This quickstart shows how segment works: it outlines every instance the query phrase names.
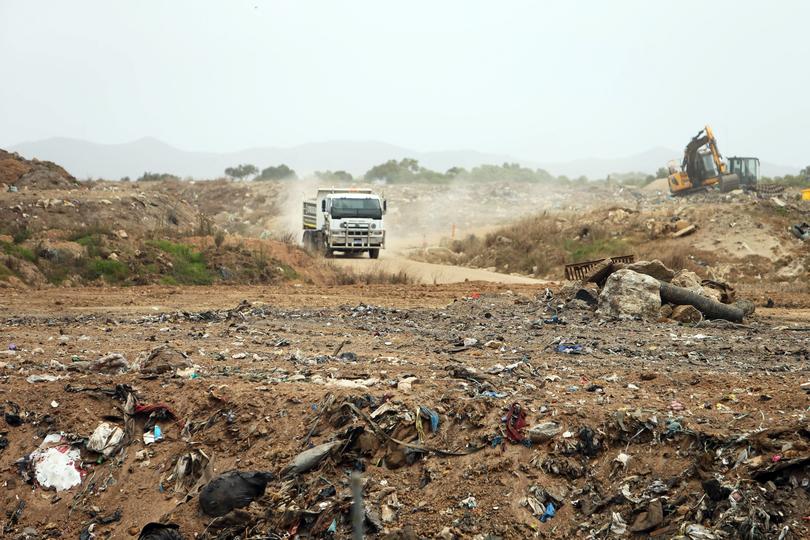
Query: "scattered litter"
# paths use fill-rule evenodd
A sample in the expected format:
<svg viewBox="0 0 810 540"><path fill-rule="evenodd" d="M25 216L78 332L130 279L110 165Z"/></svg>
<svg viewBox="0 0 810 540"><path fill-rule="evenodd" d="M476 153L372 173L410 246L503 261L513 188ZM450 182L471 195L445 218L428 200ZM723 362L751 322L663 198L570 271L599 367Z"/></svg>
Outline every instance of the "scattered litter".
<svg viewBox="0 0 810 540"><path fill-rule="evenodd" d="M149 523L144 526L139 535L138 540L184 540L184 539L179 530L179 525L171 523L166 524L158 523Z"/></svg>
<svg viewBox="0 0 810 540"><path fill-rule="evenodd" d="M143 435L144 444L149 445L157 442L163 439L163 434L161 428L156 424L153 429L153 430L145 432Z"/></svg>
<svg viewBox="0 0 810 540"><path fill-rule="evenodd" d="M47 435L37 449L29 455L29 460L34 472L37 483L44 488L54 488L57 492L67 490L82 483L81 464L81 457L79 449L72 447L62 433Z"/></svg>
<svg viewBox="0 0 810 540"><path fill-rule="evenodd" d="M282 473L282 477L289 478L308 471L314 467L333 451L346 443L340 439L313 447L299 454L294 459L291 464L286 467Z"/></svg>
<svg viewBox="0 0 810 540"><path fill-rule="evenodd" d="M90 437L86 445L89 450L102 454L108 458L115 453L124 436L124 431L119 427L113 426L106 422L99 424Z"/></svg>
<svg viewBox="0 0 810 540"><path fill-rule="evenodd" d="M528 428L527 433L529 439L534 443L539 443L547 441L551 439L560 433L562 429L559 424L552 422L544 422Z"/></svg>
<svg viewBox="0 0 810 540"><path fill-rule="evenodd" d="M810 224L803 222L801 223L792 225L790 228L790 232L797 238L801 240L806 240L810 239Z"/></svg>
<svg viewBox="0 0 810 540"><path fill-rule="evenodd" d="M526 412L519 404L513 403L509 408L507 414L502 418L505 424L506 438L512 442L521 443L524 441L525 437L523 430L526 424Z"/></svg>
<svg viewBox="0 0 810 540"><path fill-rule="evenodd" d="M561 343L557 345L556 350L557 352L567 354L582 354L583 350L583 346L576 344L571 344Z"/></svg>
<svg viewBox="0 0 810 540"><path fill-rule="evenodd" d="M554 506L550 501L546 506L544 513L539 517L540 521L544 523L548 520L556 516L556 511Z"/></svg>
<svg viewBox="0 0 810 540"><path fill-rule="evenodd" d="M246 507L255 499L263 495L268 482L273 479L273 474L268 472L243 471L233 470L222 474L212 480L202 488L199 497L200 507L206 515L213 517L223 516L234 509Z"/></svg>
<svg viewBox="0 0 810 540"><path fill-rule="evenodd" d="M32 384L42 382L54 382L61 379L61 376L56 376L48 374L40 374L42 375L36 374L38 375L31 375L26 378L27 382Z"/></svg>

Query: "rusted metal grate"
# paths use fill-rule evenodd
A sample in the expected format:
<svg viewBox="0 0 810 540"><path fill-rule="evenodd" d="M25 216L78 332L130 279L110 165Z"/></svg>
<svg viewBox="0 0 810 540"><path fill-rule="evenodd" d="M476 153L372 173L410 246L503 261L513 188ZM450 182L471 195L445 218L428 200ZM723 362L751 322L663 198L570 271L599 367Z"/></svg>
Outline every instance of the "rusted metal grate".
<svg viewBox="0 0 810 540"><path fill-rule="evenodd" d="M605 260L605 258L601 259L565 265L565 277L569 280L583 280L595 266ZM634 255L626 255L622 256L610 257L611 261L625 263L629 264L634 262Z"/></svg>

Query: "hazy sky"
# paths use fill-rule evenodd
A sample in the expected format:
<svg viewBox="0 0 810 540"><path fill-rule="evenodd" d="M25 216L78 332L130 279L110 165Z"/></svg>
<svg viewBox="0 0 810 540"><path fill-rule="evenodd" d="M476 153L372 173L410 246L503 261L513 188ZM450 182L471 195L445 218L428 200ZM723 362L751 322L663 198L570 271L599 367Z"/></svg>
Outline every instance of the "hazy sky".
<svg viewBox="0 0 810 540"><path fill-rule="evenodd" d="M547 162L584 157L620 157L658 146L680 149L705 122L713 125L725 154L752 155L780 164L802 166L810 163L810 40L807 35L810 1L566 1L319 1L203 0L73 1L0 0L0 146L59 135L113 144L151 135L183 149L225 151L265 145L285 146L326 140L379 140L422 150L469 148Z"/></svg>

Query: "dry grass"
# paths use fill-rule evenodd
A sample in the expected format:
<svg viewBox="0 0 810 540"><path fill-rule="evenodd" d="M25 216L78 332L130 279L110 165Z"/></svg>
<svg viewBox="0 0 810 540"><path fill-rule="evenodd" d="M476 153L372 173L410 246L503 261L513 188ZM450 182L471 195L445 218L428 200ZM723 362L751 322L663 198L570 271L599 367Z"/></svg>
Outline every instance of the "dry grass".
<svg viewBox="0 0 810 540"><path fill-rule="evenodd" d="M405 271L389 272L379 267L375 267L367 271L358 272L350 268L341 266L333 262L326 259L322 259L322 265L327 271L327 284L332 285L352 285L363 284L367 285L388 284L394 284L405 285L418 283L416 279Z"/></svg>
<svg viewBox="0 0 810 540"><path fill-rule="evenodd" d="M545 276L561 274L564 264L632 253L634 240L628 236L617 232L594 219L584 220L573 214L552 216L544 214L524 219L482 237L473 235L461 240L446 242L445 246L457 254L458 262L477 267L493 267L502 272L515 272Z"/></svg>

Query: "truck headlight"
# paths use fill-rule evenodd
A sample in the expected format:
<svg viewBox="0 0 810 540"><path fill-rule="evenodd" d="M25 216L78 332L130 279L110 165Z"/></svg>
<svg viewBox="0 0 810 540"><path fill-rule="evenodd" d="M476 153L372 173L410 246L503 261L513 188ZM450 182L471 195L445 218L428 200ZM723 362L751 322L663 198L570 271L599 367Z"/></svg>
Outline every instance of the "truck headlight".
<svg viewBox="0 0 810 540"><path fill-rule="evenodd" d="M341 223L340 227L343 228L348 228L348 223L344 222L345 223Z"/></svg>
<svg viewBox="0 0 810 540"><path fill-rule="evenodd" d="M376 229L376 223L372 223L370 226L371 229Z"/></svg>

